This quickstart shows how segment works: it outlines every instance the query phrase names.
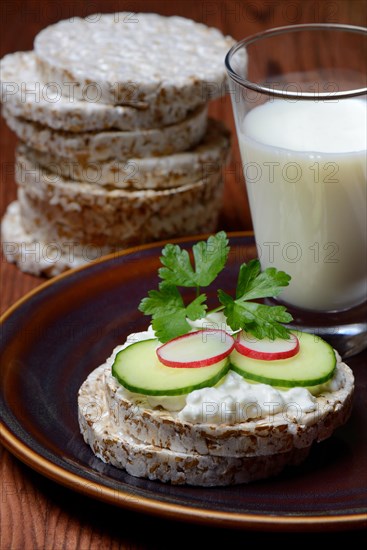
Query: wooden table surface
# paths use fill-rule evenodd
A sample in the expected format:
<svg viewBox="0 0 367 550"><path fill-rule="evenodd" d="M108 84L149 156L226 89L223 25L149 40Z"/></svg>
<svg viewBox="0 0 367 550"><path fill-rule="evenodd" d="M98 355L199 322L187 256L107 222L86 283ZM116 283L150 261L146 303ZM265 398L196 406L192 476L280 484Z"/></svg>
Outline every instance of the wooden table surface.
<svg viewBox="0 0 367 550"><path fill-rule="evenodd" d="M0 497L0 550L67 549L127 548L131 549L166 548L186 546L198 547L201 535L214 549L223 545L228 547L241 541L241 547L249 543L279 543L279 535L259 533L242 533L215 528L185 525L136 514L93 501L67 490L32 471L0 446L0 470L1 474ZM207 1L199 0L187 0L81 1L3 0L0 5L1 23L1 56L11 52L31 49L34 37L44 26L74 15L85 16L92 12L133 11L157 12L166 15L182 15L218 28L238 39L271 27L310 22L338 22L366 26L367 4L365 0L326 0L318 2L311 0L250 0ZM252 229L236 140L234 140L232 162L225 170L225 191L220 226L227 230ZM1 258L0 267L0 308L2 312L28 291L42 283L43 279L24 274ZM1 165L0 214L2 215L8 203L15 198L16 191L13 170L15 138L1 120ZM225 121L234 132L233 120L230 102L228 97L212 103L210 114ZM296 535L288 534L287 541L297 543ZM350 534L342 534L338 539L351 541ZM330 542L330 535L324 534L325 542ZM311 542L312 536L308 535L305 540ZM318 534L318 541L322 542L323 536Z"/></svg>

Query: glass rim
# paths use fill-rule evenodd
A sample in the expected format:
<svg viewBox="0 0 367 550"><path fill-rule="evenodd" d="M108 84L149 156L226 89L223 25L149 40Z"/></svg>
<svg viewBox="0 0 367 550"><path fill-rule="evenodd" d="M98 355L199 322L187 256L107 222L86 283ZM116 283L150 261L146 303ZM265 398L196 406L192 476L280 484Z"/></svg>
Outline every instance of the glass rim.
<svg viewBox="0 0 367 550"><path fill-rule="evenodd" d="M259 85L238 75L231 65L232 58L238 50L260 40L280 35L288 32L292 32L320 30L337 30L350 32L367 36L367 28L353 25L325 23L309 23L305 24L283 26L270 29L254 34L235 43L227 53L225 59L225 67L230 78L238 84L244 87L265 95L275 97L294 99L315 100L315 98L334 101L338 99L354 97L367 94L367 87L341 91L331 95L330 92L322 92L315 94L315 92L284 91Z"/></svg>

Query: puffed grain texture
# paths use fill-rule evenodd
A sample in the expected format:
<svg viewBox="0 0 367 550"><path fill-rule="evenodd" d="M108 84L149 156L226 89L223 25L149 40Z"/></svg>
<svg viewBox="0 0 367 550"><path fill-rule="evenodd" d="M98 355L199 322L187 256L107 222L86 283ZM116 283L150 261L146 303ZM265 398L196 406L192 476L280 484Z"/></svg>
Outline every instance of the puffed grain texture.
<svg viewBox="0 0 367 550"><path fill-rule="evenodd" d="M182 121L175 124L159 128L135 130L128 132L113 130L108 130L96 132L72 132L58 131L42 125L11 114L8 108L5 104L3 110L3 115L9 127L13 130L20 140L24 142L30 147L39 151L49 153L85 163L110 159L125 161L135 157L139 158L171 154L189 149L199 143L205 134L207 126L207 106L200 107Z"/></svg>
<svg viewBox="0 0 367 550"><path fill-rule="evenodd" d="M76 96L82 97L89 85L98 92L98 101L110 104L129 104L144 109L152 107L163 110L170 104L182 104L189 110L211 99L223 95L226 91L226 72L223 59L235 41L230 37L226 37L218 30L182 17L164 17L158 14L121 12L112 14L95 14L87 17L61 21L42 30L35 38L34 46L40 69L46 81L56 81L61 87L66 82L78 82L75 92Z"/></svg>
<svg viewBox="0 0 367 550"><path fill-rule="evenodd" d="M342 362L337 367L344 379L344 385L340 390L332 392L324 392L317 396L316 410L312 412L294 411L292 407L283 411L257 419L235 424L192 423L180 420L176 413L150 407L143 395L129 394L111 374L111 365L109 361L105 365L105 377L106 397L111 415L117 425L122 425L139 440L178 452L197 452L204 455L219 456L264 456L289 451L295 448L309 447L315 441L321 441L329 437L336 428L344 424L350 416L354 386L354 379L351 369Z"/></svg>
<svg viewBox="0 0 367 550"><path fill-rule="evenodd" d="M306 458L309 452L310 448L296 449L289 452L260 457L228 457L204 455L195 452L191 453L177 452L141 442L132 435L124 430L122 426L117 427L110 417L108 406L105 399L104 384L104 367L99 367L90 374L79 390L78 401L78 415L80 429L85 441L91 448L94 454L103 461L116 467L124 469L131 475L137 477L142 477L178 485L185 484L201 486L221 486L242 483L246 483L278 474L286 465L299 463Z"/></svg>
<svg viewBox="0 0 367 550"><path fill-rule="evenodd" d="M230 143L230 133L221 122L209 119L207 131L202 141L190 150L170 155L140 158L132 158L124 162L113 159L103 161L85 162L81 160L71 160L52 153L42 152L29 148L25 149L26 156L34 162L38 163L47 170L68 179L109 187L125 189L168 189L180 186L210 177L214 173L218 173L225 165L229 155Z"/></svg>
<svg viewBox="0 0 367 550"><path fill-rule="evenodd" d="M20 147L16 159L16 180L18 184L18 197L24 230L43 242L72 240L81 245L100 247L103 253L112 252L125 247L179 236L214 231L220 210L223 190L223 182L221 173L215 173L203 180L171 189L133 191L121 189L107 189L97 185L66 180L60 176L48 172L28 159Z"/></svg>
<svg viewBox="0 0 367 550"><path fill-rule="evenodd" d="M109 129L114 129L125 131L154 128L170 125L183 120L189 116L191 109L178 102L164 105L160 108L151 107L143 110L127 105L111 105L95 101L94 97L85 93L82 99L78 100L74 95L74 85L69 85L69 93L65 96L65 86L60 86L57 82L45 80L39 70L36 57L33 51L17 52L4 56L0 62L0 73L1 99L11 115L35 122L53 129L74 132L99 131Z"/></svg>
<svg viewBox="0 0 367 550"><path fill-rule="evenodd" d="M85 248L78 247L73 240L58 242L48 240L44 241L29 233L24 229L18 201L14 201L9 204L5 213L1 221L1 236L3 252L6 259L9 263L15 263L21 271L37 276L53 277L70 269L86 265L101 255L101 250L95 250L91 247Z"/></svg>

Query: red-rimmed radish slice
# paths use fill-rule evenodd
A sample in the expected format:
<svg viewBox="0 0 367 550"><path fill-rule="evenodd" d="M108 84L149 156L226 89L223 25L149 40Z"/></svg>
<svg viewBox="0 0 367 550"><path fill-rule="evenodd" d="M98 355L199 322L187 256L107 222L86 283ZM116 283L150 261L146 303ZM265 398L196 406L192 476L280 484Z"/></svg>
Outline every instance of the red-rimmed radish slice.
<svg viewBox="0 0 367 550"><path fill-rule="evenodd" d="M226 332L222 330L210 329L205 329L180 336L160 346L156 351L159 361L168 367L197 368L212 365L226 358L234 348L235 344L234 338Z"/></svg>
<svg viewBox="0 0 367 550"><path fill-rule="evenodd" d="M295 356L298 352L300 347L298 338L291 332L289 339L283 339L279 338L272 340L265 338L260 340L248 333L241 331L235 341L235 348L240 354L254 359L265 360L276 360L289 358Z"/></svg>

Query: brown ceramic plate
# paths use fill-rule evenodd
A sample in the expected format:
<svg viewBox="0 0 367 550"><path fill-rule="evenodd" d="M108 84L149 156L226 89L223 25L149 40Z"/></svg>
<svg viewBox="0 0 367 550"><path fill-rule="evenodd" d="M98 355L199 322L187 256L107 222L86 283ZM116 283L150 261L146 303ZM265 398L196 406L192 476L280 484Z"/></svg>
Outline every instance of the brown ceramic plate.
<svg viewBox="0 0 367 550"><path fill-rule="evenodd" d="M362 527L367 516L367 463L366 352L348 361L355 372L357 384L356 400L351 420L329 440L315 446L308 461L300 467L288 470L276 478L248 485L207 489L184 486L172 486L135 478L98 460L84 443L79 433L77 418L77 391L86 376L108 356L115 345L122 342L129 333L143 329L148 321L136 310L140 299L157 284L157 266L162 243L133 249L103 259L81 270L73 271L49 281L22 299L3 316L0 373L1 434L4 445L19 458L34 469L60 483L85 494L120 506L170 518L249 529L290 530L318 530ZM219 284L228 291L234 288L239 262L255 256L253 238L247 234L231 235L231 250L229 268ZM193 240L185 239L185 246L192 246Z"/></svg>

